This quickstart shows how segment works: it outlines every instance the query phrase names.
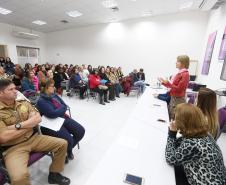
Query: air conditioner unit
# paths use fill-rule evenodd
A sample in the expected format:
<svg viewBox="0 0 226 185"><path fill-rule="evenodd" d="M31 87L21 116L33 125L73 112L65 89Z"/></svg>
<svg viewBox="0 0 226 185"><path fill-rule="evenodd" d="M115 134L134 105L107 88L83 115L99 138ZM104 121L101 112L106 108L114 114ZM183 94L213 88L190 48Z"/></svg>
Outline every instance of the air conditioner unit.
<svg viewBox="0 0 226 185"><path fill-rule="evenodd" d="M19 31L14 31L13 30L12 35L19 38L28 39L37 39L41 37L39 35L27 32Z"/></svg>
<svg viewBox="0 0 226 185"><path fill-rule="evenodd" d="M199 5L199 9L206 11L213 9L217 9L218 8L225 3L225 0L201 0L200 4Z"/></svg>

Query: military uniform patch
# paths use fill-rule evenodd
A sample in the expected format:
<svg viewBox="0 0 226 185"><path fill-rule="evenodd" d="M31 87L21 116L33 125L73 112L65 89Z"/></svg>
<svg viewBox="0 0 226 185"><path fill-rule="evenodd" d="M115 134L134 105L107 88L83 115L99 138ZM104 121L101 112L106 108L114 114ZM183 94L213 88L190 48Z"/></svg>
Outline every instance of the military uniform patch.
<svg viewBox="0 0 226 185"><path fill-rule="evenodd" d="M23 105L22 105L19 110L21 113L27 113L28 111L28 110L27 106Z"/></svg>

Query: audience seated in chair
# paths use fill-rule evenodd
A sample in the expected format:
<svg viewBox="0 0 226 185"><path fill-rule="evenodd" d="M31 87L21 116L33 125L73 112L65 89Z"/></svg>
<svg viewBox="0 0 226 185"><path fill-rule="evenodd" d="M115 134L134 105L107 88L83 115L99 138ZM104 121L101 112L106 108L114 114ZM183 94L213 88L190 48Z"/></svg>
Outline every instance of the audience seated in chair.
<svg viewBox="0 0 226 185"><path fill-rule="evenodd" d="M37 103L37 107L41 114L49 118L53 118L61 117L65 119L63 124L60 130L59 131L55 131L48 128L42 127L41 128L42 133L49 136L58 137L66 140L68 144L67 153L67 155L68 159L73 160L74 156L72 151L73 149L83 137L85 133L85 130L83 126L82 126L77 122L71 118L66 114L67 109L67 105L65 103L58 95L54 93L54 81L50 79L45 82L47 83L43 83L41 89L41 94L39 99Z"/></svg>
<svg viewBox="0 0 226 185"><path fill-rule="evenodd" d="M116 97L120 98L120 94L122 91L122 86L120 85L119 78L117 74L117 68L111 67L110 70L109 75L109 79L114 82L115 89L115 93Z"/></svg>
<svg viewBox="0 0 226 185"><path fill-rule="evenodd" d="M74 68L74 71L73 69L72 74L70 80L70 88L75 89L79 89L80 99L84 99L84 94L87 90L87 84L84 82L83 81L81 78L80 73L79 75L78 69Z"/></svg>
<svg viewBox="0 0 226 185"><path fill-rule="evenodd" d="M102 65L99 70L99 75L101 79L101 80L105 80L106 82L103 84L106 85L108 87L109 93L109 100L112 101L116 100L115 97L115 86L108 77L106 73L105 69ZM110 71L107 67L106 70L108 70L110 73Z"/></svg>
<svg viewBox="0 0 226 185"><path fill-rule="evenodd" d="M31 91L36 92L33 80L34 76L34 72L32 71L27 71L25 74L25 75L21 83L22 87L20 88L22 88L22 92L27 91Z"/></svg>
<svg viewBox="0 0 226 185"><path fill-rule="evenodd" d="M4 162L10 177L11 185L30 185L29 173L27 165L29 157L29 153L33 151L38 152L53 152L53 160L49 170L48 182L51 184L68 185L70 184L70 179L61 175L60 172L63 170L67 147L67 144L65 140L48 136L39 135L35 132L33 128L36 127L41 120L40 114L38 112L29 102L23 100L19 101L16 101L17 93L16 87L13 82L8 79L1 79L0 82L0 140L1 148L4 150L3 153Z"/></svg>
<svg viewBox="0 0 226 185"><path fill-rule="evenodd" d="M96 70L95 68L89 76L89 84L90 90L91 90L98 93L99 95L99 100L100 104L105 105L105 103L103 102L110 103L107 99L108 87L106 85L102 84L101 83L101 79L99 75L98 74L97 68Z"/></svg>
<svg viewBox="0 0 226 185"><path fill-rule="evenodd" d="M56 92L58 95L62 95L63 91L62 87L61 86L61 82L65 80L64 79L63 69L64 68L60 67L60 65L57 65L55 69L54 76L53 74L53 79L55 83Z"/></svg>
<svg viewBox="0 0 226 185"><path fill-rule="evenodd" d="M125 76L127 77L123 77L121 82L124 94L126 94L128 97L131 90L132 84L132 80L130 76Z"/></svg>
<svg viewBox="0 0 226 185"><path fill-rule="evenodd" d="M145 90L146 86L146 84L144 82L145 78L144 73L140 73L140 75L137 71L137 69L134 69L132 73L130 73L131 78L132 82L132 86L139 87L142 94Z"/></svg>

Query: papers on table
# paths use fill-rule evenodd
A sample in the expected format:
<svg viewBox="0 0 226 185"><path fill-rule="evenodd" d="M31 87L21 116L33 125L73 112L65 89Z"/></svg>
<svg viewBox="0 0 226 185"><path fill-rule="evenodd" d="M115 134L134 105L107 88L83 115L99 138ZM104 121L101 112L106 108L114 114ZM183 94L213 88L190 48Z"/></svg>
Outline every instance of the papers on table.
<svg viewBox="0 0 226 185"><path fill-rule="evenodd" d="M64 122L65 119L60 117L51 119L52 118L45 117L47 116L42 116L42 121L40 122L40 126L45 127L52 130L57 131L59 131Z"/></svg>

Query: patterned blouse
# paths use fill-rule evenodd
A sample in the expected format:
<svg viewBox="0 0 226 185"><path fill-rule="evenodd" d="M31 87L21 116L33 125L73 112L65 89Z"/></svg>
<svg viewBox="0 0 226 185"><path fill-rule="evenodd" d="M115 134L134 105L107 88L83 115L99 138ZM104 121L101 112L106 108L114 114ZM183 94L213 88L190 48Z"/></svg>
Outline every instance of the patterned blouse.
<svg viewBox="0 0 226 185"><path fill-rule="evenodd" d="M166 160L168 164L173 165L183 165L184 169L189 184L194 185L226 185L226 169L224 165L223 157L220 149L213 138L209 135L205 137L197 138L187 138L181 137L177 139L176 136L176 132L170 131L169 132L166 149L165 154Z"/></svg>

